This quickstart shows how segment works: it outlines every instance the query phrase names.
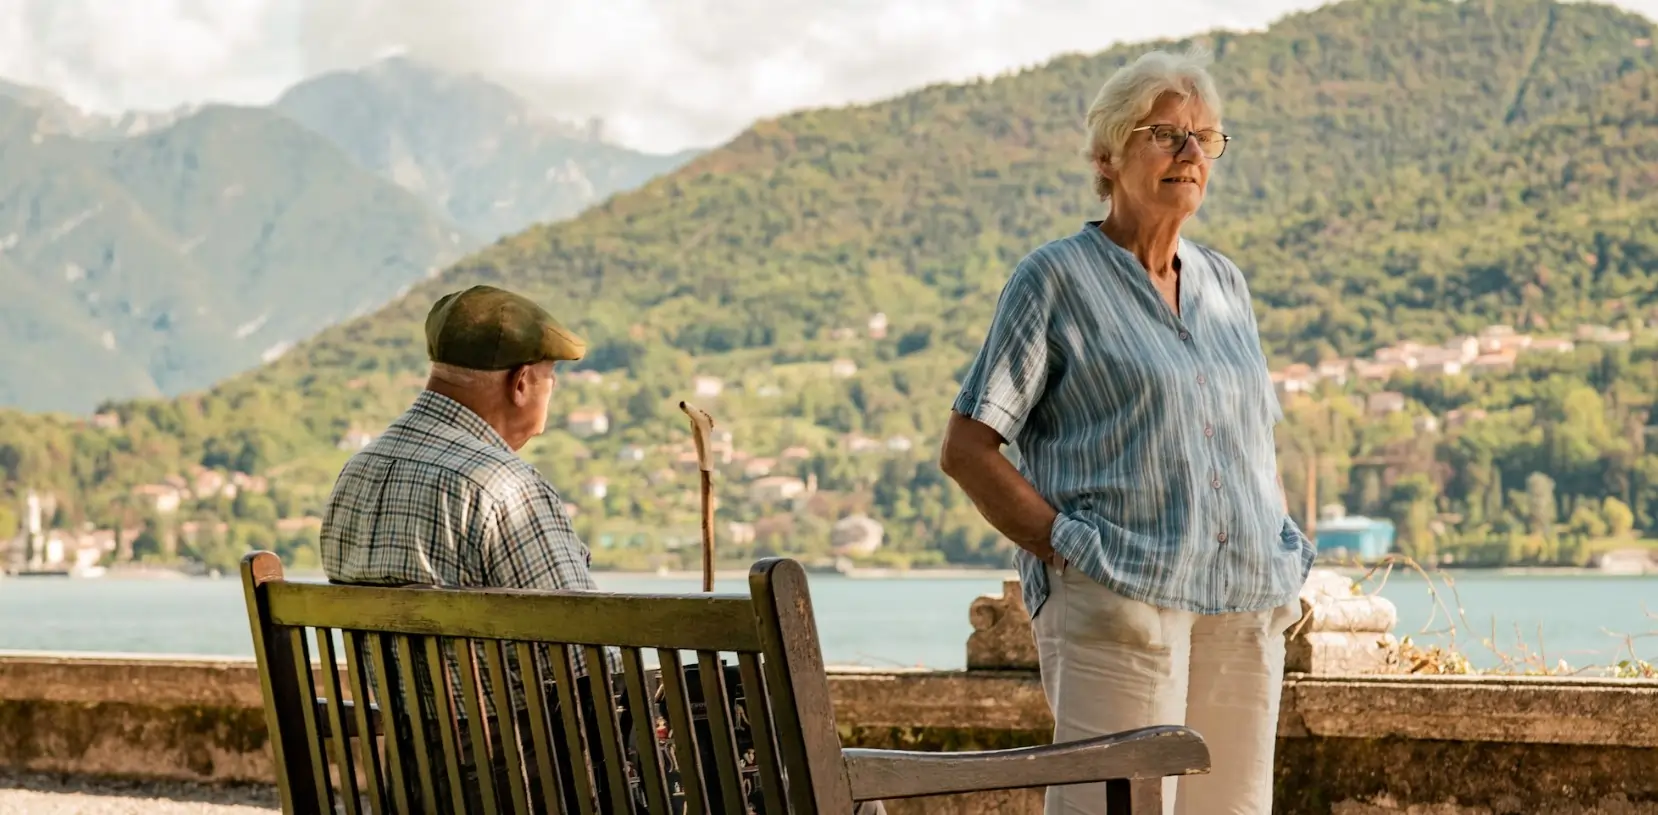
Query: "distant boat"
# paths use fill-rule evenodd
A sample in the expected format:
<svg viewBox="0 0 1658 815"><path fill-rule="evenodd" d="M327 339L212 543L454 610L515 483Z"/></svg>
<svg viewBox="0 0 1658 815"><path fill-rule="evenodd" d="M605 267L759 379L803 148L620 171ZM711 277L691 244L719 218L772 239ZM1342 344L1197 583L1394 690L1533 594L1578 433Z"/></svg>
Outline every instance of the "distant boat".
<svg viewBox="0 0 1658 815"><path fill-rule="evenodd" d="M1658 572L1658 562L1650 551L1642 548L1624 548L1603 553L1599 559L1598 566L1602 573L1614 575L1644 575Z"/></svg>
<svg viewBox="0 0 1658 815"><path fill-rule="evenodd" d="M70 576L69 569L26 569L15 572L13 576L20 577L57 577L66 578Z"/></svg>

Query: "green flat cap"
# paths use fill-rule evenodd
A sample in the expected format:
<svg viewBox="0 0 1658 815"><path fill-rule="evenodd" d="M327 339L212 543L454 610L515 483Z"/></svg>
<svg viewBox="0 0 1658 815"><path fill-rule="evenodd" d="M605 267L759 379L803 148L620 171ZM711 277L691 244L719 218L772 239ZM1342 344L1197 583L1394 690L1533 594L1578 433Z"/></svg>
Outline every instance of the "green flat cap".
<svg viewBox="0 0 1658 815"><path fill-rule="evenodd" d="M523 296L487 285L477 285L465 290L445 295L434 304L425 321L428 357L432 361L475 370L503 370L544 361L577 360L584 355L587 343L564 327L543 308Z"/></svg>

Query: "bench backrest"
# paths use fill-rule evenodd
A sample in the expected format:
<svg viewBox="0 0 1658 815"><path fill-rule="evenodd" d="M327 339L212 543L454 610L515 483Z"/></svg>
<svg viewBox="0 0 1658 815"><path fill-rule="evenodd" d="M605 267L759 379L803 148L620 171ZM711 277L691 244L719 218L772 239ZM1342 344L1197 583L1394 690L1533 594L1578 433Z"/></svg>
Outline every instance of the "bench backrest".
<svg viewBox="0 0 1658 815"><path fill-rule="evenodd" d="M767 559L754 565L745 595L626 595L606 593L373 587L286 581L277 555L258 551L243 558L242 573L280 791L288 813L384 811L465 812L462 793L479 796L490 811L528 813L534 784L502 782L486 768L505 765L512 779L535 778L555 812L564 800L578 800L577 812L588 812L597 790L609 788L598 812L632 812L629 789L638 786L652 813L669 812L667 775L677 770L686 813L740 812L745 762L763 794L767 814L849 812L852 804L803 568L791 559ZM462 746L468 739L475 750L494 743L475 780L464 777ZM578 673L585 662L595 698L618 701L587 708L577 703ZM624 776L624 744L638 746L635 781ZM734 736L745 718L753 754L741 756ZM724 700L740 686L743 705L693 704L699 700ZM619 656L619 672L592 669L607 663L607 654ZM671 747L656 749L665 725ZM518 716L488 715L491 711L522 710ZM653 651L660 671L646 670ZM562 752L568 772L556 769ZM346 671L336 669L343 649Z"/></svg>

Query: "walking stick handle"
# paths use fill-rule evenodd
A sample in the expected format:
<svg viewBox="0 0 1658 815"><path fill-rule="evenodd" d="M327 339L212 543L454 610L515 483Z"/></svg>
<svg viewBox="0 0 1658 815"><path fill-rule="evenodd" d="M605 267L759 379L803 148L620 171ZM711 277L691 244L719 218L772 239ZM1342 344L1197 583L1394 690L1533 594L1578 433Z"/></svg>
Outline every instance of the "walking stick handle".
<svg viewBox="0 0 1658 815"><path fill-rule="evenodd" d="M689 417L700 471L711 472L713 468L710 436L714 423L711 417L704 411L684 401L680 401L679 407Z"/></svg>

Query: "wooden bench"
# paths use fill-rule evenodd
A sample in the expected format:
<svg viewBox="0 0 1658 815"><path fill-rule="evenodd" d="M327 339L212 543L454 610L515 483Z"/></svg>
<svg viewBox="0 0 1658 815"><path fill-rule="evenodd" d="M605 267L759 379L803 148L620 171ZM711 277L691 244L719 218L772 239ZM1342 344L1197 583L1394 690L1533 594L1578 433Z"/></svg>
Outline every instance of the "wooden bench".
<svg viewBox="0 0 1658 815"><path fill-rule="evenodd" d="M854 802L1104 781L1112 814L1161 814L1161 778L1208 771L1209 751L1199 735L1185 727L1163 726L1047 746L959 754L841 748L804 570L791 559L766 559L753 565L749 595L629 595L605 593L370 587L284 580L281 562L270 552L246 555L241 570L284 812L465 812L470 802L488 812L743 813L740 802L760 794L766 815L853 812ZM599 665L607 648L621 666L580 680L573 654ZM575 689L585 684L613 704L583 706ZM406 693L427 676L429 695ZM531 649L550 652L551 674ZM440 644L466 644L447 657ZM696 704L738 696L737 704ZM534 682L513 682L515 667ZM345 676L337 669L339 651L345 651ZM487 715L493 710L519 710L516 716ZM468 777L465 767L495 768ZM655 652L657 668L647 666L646 652Z"/></svg>

